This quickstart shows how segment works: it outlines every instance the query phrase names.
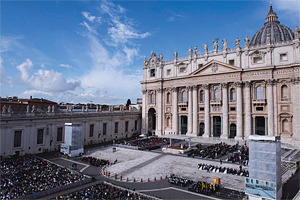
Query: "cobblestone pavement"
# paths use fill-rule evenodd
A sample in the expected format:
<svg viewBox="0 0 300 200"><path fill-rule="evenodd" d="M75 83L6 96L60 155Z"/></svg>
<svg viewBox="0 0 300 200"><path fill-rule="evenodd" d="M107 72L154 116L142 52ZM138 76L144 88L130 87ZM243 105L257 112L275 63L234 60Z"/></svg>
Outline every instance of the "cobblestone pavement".
<svg viewBox="0 0 300 200"><path fill-rule="evenodd" d="M244 191L245 187L244 181L246 177L235 175L211 172L210 173L204 170L198 170L196 166L200 163L211 164L217 166L228 167L238 169L240 165L223 162L221 166L218 161L193 158L179 155L175 155L148 151L142 151L123 148L117 148L117 152L113 152L112 146L105 148L92 150L85 156L92 156L101 159L109 159L111 163L117 160L116 164L106 167L105 171L110 173L110 178L114 179L116 173L119 178L122 174L122 180L125 181L133 181L134 178L137 181L148 181L148 177L153 182L155 177L157 180L161 177L165 178L166 175L174 174L179 175L193 179L195 181L202 181L212 182L214 178L220 178L223 186L237 190ZM243 166L243 168L248 168Z"/></svg>

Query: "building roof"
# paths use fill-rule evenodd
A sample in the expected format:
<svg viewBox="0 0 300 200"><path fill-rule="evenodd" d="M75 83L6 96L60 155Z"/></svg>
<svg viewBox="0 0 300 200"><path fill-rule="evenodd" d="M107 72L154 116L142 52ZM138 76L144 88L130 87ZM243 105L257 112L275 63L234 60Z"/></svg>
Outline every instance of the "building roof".
<svg viewBox="0 0 300 200"><path fill-rule="evenodd" d="M268 43L268 40L270 40L270 43L276 43L282 41L294 40L294 34L292 30L288 27L280 23L278 20L277 14L273 11L272 6L273 5L270 5L270 9L266 17L265 21L264 26L257 31L252 38L250 44L250 46L252 46L260 44L264 44Z"/></svg>

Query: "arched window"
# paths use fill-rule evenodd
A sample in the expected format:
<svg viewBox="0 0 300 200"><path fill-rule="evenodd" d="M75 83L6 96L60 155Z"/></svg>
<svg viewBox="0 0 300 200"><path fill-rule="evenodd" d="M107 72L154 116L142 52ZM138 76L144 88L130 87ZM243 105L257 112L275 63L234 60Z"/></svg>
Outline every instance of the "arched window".
<svg viewBox="0 0 300 200"><path fill-rule="evenodd" d="M200 92L200 102L204 102L204 91L202 89Z"/></svg>
<svg viewBox="0 0 300 200"><path fill-rule="evenodd" d="M219 101L220 101L220 91L217 87L214 91L214 100Z"/></svg>
<svg viewBox="0 0 300 200"><path fill-rule="evenodd" d="M182 102L187 102L187 93L188 92L184 91L182 93Z"/></svg>
<svg viewBox="0 0 300 200"><path fill-rule="evenodd" d="M283 85L281 88L281 98L283 99L287 99L289 97L288 92L288 86L287 85Z"/></svg>
<svg viewBox="0 0 300 200"><path fill-rule="evenodd" d="M170 103L171 101L171 97L169 91L167 94L167 103Z"/></svg>
<svg viewBox="0 0 300 200"><path fill-rule="evenodd" d="M170 127L170 117L167 117L167 127Z"/></svg>
<svg viewBox="0 0 300 200"><path fill-rule="evenodd" d="M153 92L150 96L150 103L155 103L155 96Z"/></svg>
<svg viewBox="0 0 300 200"><path fill-rule="evenodd" d="M235 89L233 87L230 91L230 100L235 101L236 99L235 93Z"/></svg>
<svg viewBox="0 0 300 200"><path fill-rule="evenodd" d="M256 89L256 99L263 99L263 90L262 86L258 86Z"/></svg>

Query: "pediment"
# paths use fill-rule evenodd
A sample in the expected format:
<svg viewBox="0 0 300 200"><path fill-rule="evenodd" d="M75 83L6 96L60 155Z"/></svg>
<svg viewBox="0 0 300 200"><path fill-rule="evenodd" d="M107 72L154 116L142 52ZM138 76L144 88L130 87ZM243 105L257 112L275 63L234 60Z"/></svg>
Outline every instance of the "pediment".
<svg viewBox="0 0 300 200"><path fill-rule="evenodd" d="M265 56L263 55L267 53L266 52L255 50L255 51L250 53L249 56L252 57L260 57Z"/></svg>
<svg viewBox="0 0 300 200"><path fill-rule="evenodd" d="M227 73L238 72L242 71L242 69L235 66L224 63L219 61L213 60L207 63L203 66L190 74L193 75L208 75L212 74Z"/></svg>

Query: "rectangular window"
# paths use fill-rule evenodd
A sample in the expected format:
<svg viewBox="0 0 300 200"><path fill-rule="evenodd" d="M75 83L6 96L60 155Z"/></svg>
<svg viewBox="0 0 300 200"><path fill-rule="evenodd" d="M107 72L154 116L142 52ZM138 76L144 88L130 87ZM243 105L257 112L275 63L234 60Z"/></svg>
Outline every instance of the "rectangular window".
<svg viewBox="0 0 300 200"><path fill-rule="evenodd" d="M155 69L151 69L150 72L150 77L155 77Z"/></svg>
<svg viewBox="0 0 300 200"><path fill-rule="evenodd" d="M37 134L37 144L43 144L44 129L38 129Z"/></svg>
<svg viewBox="0 0 300 200"><path fill-rule="evenodd" d="M181 108L181 111L186 111L186 108Z"/></svg>
<svg viewBox="0 0 300 200"><path fill-rule="evenodd" d="M137 122L139 121L135 120L135 130L137 130Z"/></svg>
<svg viewBox="0 0 300 200"><path fill-rule="evenodd" d="M180 68L180 73L182 73L186 72L186 68L185 67L181 67L183 68Z"/></svg>
<svg viewBox="0 0 300 200"><path fill-rule="evenodd" d="M200 111L204 111L204 107L200 107Z"/></svg>
<svg viewBox="0 0 300 200"><path fill-rule="evenodd" d="M91 124L90 127L89 137L93 137L94 133L94 124Z"/></svg>
<svg viewBox="0 0 300 200"><path fill-rule="evenodd" d="M14 147L21 147L22 132L20 129L19 131L15 131L14 140Z"/></svg>
<svg viewBox="0 0 300 200"><path fill-rule="evenodd" d="M128 132L128 128L129 122L127 120L125 123L125 132Z"/></svg>
<svg viewBox="0 0 300 200"><path fill-rule="evenodd" d="M256 107L256 111L263 111L263 107Z"/></svg>
<svg viewBox="0 0 300 200"><path fill-rule="evenodd" d="M171 75L171 69L167 69L167 74L168 76Z"/></svg>
<svg viewBox="0 0 300 200"><path fill-rule="evenodd" d="M118 133L118 122L115 122L115 133Z"/></svg>
<svg viewBox="0 0 300 200"><path fill-rule="evenodd" d="M235 107L230 107L230 111L236 111Z"/></svg>
<svg viewBox="0 0 300 200"><path fill-rule="evenodd" d="M229 61L229 65L234 65L234 59L230 60Z"/></svg>
<svg viewBox="0 0 300 200"><path fill-rule="evenodd" d="M204 64L199 64L198 67L198 69L204 66L202 65Z"/></svg>
<svg viewBox="0 0 300 200"><path fill-rule="evenodd" d="M288 59L287 58L287 54L285 53L281 54L280 55L280 61L287 61Z"/></svg>
<svg viewBox="0 0 300 200"><path fill-rule="evenodd" d="M58 142L62 141L63 131L63 127L58 127L57 130L57 140Z"/></svg>
<svg viewBox="0 0 300 200"><path fill-rule="evenodd" d="M253 63L258 64L263 63L262 57L253 57Z"/></svg>
<svg viewBox="0 0 300 200"><path fill-rule="evenodd" d="M103 135L106 135L107 131L107 123L104 123L103 126Z"/></svg>

